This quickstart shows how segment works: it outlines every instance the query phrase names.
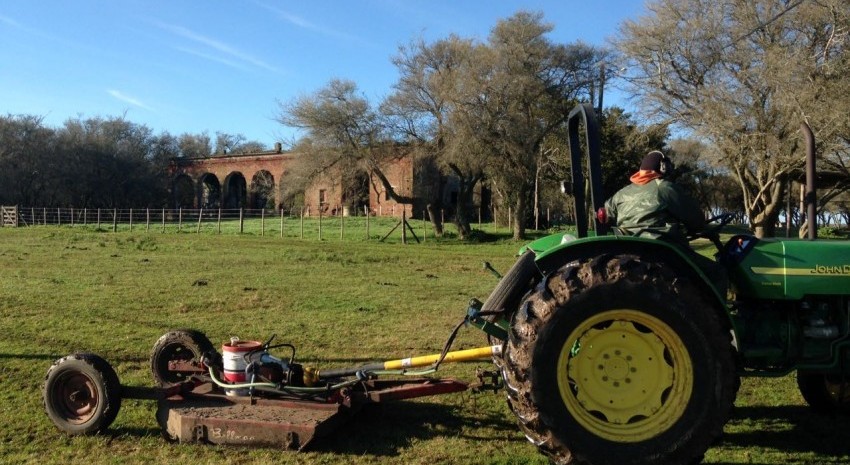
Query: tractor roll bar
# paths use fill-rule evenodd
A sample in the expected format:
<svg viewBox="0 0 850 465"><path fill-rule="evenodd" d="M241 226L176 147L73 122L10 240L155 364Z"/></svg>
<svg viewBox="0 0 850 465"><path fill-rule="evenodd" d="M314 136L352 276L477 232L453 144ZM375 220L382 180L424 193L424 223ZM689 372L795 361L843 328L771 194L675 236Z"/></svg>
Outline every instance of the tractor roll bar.
<svg viewBox="0 0 850 465"><path fill-rule="evenodd" d="M800 127L804 137L806 149L806 188L804 200L807 208L807 236L809 240L813 240L817 239L817 221L816 210L817 202L815 180L815 141L813 133L809 125L804 121Z"/></svg>
<svg viewBox="0 0 850 465"><path fill-rule="evenodd" d="M602 191L600 130L595 111L591 103L578 104L569 114L568 119L569 142L571 159L571 193L574 199L577 233L579 238L588 236L588 214L586 205L585 184L584 174L582 168L582 155L579 123L584 122L586 144L584 154L587 158L588 174L590 181L590 191L592 208L594 213L604 206L605 199ZM596 234L600 236L607 234L607 226L594 219Z"/></svg>

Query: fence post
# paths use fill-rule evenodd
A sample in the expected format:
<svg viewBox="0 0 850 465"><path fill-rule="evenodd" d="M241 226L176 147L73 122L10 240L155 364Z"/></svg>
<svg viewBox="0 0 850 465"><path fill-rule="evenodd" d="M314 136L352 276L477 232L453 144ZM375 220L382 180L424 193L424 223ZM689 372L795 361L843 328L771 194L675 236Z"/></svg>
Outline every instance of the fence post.
<svg viewBox="0 0 850 465"><path fill-rule="evenodd" d="M220 234L221 234L221 220L222 212L221 208L218 209L217 222L217 233Z"/></svg>
<svg viewBox="0 0 850 465"><path fill-rule="evenodd" d="M70 226L73 226L74 224L74 210L72 206L70 209Z"/></svg>
<svg viewBox="0 0 850 465"><path fill-rule="evenodd" d="M146 208L146 226L145 228L146 232L149 231L150 225L150 208Z"/></svg>
<svg viewBox="0 0 850 465"><path fill-rule="evenodd" d="M340 240L344 240L344 220L345 216L343 215L343 211L344 210L340 209Z"/></svg>
<svg viewBox="0 0 850 465"><path fill-rule="evenodd" d="M99 207L97 210L97 229L100 230L101 226L101 210Z"/></svg>
<svg viewBox="0 0 850 465"><path fill-rule="evenodd" d="M181 232L182 230L182 208L181 206L178 210L178 232Z"/></svg>
<svg viewBox="0 0 850 465"><path fill-rule="evenodd" d="M427 232L427 212L423 210L423 244L426 240Z"/></svg>
<svg viewBox="0 0 850 465"><path fill-rule="evenodd" d="M59 208L57 208L57 226L61 226L61 209Z"/></svg>
<svg viewBox="0 0 850 465"><path fill-rule="evenodd" d="M261 210L261 236L264 237L265 221L265 213L264 215L265 210L263 207Z"/></svg>
<svg viewBox="0 0 850 465"><path fill-rule="evenodd" d="M165 225L166 211L164 207L162 210L162 219L161 217L162 225L162 233L165 233Z"/></svg>
<svg viewBox="0 0 850 465"><path fill-rule="evenodd" d="M280 237L283 238L284 236L284 210L281 206L280 211Z"/></svg>
<svg viewBox="0 0 850 465"><path fill-rule="evenodd" d="M198 217L198 221L196 230L196 234L199 234L200 232L202 219L203 213L203 209L202 207L199 211Z"/></svg>
<svg viewBox="0 0 850 465"><path fill-rule="evenodd" d="M129 209L129 231L132 232L133 222L133 208Z"/></svg>
<svg viewBox="0 0 850 465"><path fill-rule="evenodd" d="M402 224L401 222L402 230L402 244L406 245L407 241L407 226L406 213L406 209L403 209L402 214Z"/></svg>
<svg viewBox="0 0 850 465"><path fill-rule="evenodd" d="M113 209L113 233L117 232L117 209Z"/></svg>
<svg viewBox="0 0 850 465"><path fill-rule="evenodd" d="M240 206L239 213L239 232L241 235L244 231L244 209Z"/></svg>

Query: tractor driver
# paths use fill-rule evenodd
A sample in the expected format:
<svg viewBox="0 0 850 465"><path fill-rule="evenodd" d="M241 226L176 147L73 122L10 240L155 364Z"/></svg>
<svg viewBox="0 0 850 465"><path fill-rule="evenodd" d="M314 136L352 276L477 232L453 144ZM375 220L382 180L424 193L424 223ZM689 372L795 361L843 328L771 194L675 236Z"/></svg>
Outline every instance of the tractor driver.
<svg viewBox="0 0 850 465"><path fill-rule="evenodd" d="M721 295L725 294L725 290L728 279L724 269L716 262L692 250L688 244L687 235L702 231L705 226L705 219L697 201L685 192L682 187L668 179L674 169L672 161L660 151L651 151L643 158L639 170L630 177L631 184L623 188L613 195L597 213L600 223L612 225L616 233L663 240L678 245L713 282L720 284Z"/></svg>

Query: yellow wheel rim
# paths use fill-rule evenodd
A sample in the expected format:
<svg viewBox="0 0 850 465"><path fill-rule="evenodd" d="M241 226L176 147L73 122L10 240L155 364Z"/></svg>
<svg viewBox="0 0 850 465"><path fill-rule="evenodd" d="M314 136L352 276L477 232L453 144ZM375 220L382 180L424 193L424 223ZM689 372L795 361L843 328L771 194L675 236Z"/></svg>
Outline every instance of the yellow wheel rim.
<svg viewBox="0 0 850 465"><path fill-rule="evenodd" d="M603 312L584 321L569 335L559 355L557 369L557 381L561 397L569 412L584 429L602 438L617 442L638 442L652 438L664 432L682 416L691 397L693 385L693 368L690 356L680 337L666 323L655 317L639 311L623 309Z"/></svg>

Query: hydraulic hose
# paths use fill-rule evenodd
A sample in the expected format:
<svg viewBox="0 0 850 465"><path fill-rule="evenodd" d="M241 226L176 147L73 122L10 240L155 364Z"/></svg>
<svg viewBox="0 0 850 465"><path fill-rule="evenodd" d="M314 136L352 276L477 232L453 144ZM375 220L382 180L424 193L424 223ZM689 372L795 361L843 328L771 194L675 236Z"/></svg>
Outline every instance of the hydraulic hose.
<svg viewBox="0 0 850 465"><path fill-rule="evenodd" d="M216 376L211 366L208 369L210 377L215 384L225 389L243 389L256 388L264 390L270 390L274 392L316 393L320 393L332 391L359 383L359 379L351 380L324 387L313 387L285 386L273 383L262 382L244 383L226 383L220 380Z"/></svg>

